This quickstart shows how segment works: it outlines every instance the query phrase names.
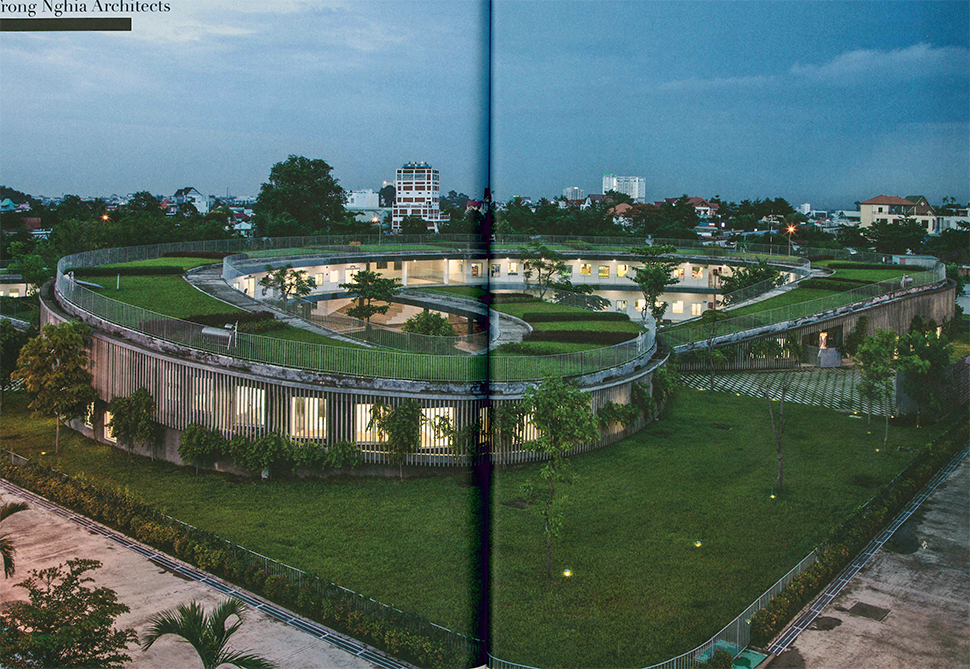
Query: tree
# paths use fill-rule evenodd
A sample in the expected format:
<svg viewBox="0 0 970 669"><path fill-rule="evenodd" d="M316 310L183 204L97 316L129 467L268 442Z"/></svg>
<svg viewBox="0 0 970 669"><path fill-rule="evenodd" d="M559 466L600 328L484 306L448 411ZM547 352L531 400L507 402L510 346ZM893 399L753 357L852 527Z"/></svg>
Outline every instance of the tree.
<svg viewBox="0 0 970 669"><path fill-rule="evenodd" d="M141 442L150 446L153 461L155 446L161 438L161 426L153 420L155 409L155 402L146 388L141 387L127 397L116 397L109 404L109 410L112 415L107 427L111 429L117 440L128 448L129 456L136 442Z"/></svg>
<svg viewBox="0 0 970 669"><path fill-rule="evenodd" d="M392 184L387 184L379 190L379 207L389 208L393 207L395 200L395 188Z"/></svg>
<svg viewBox="0 0 970 669"><path fill-rule="evenodd" d="M874 336L867 337L859 344L855 361L860 367L863 377L857 387L860 393L867 397L869 407L867 423L871 423L873 405L874 401L887 401L892 395L896 373L894 366L894 360L897 343L897 335L892 330L877 330ZM887 407L885 420L884 447L888 440L889 416L890 412Z"/></svg>
<svg viewBox="0 0 970 669"><path fill-rule="evenodd" d="M410 399L404 401L396 407L380 404L374 404L367 430L375 429L380 433L386 436L387 449L392 462L399 465L400 479L403 483L403 461L407 455L416 452L420 444L420 431L424 417L419 403L415 400Z"/></svg>
<svg viewBox="0 0 970 669"><path fill-rule="evenodd" d="M898 368L905 373L902 380L903 388L915 402L917 406L917 426L920 426L922 415L935 413L941 409L940 397L944 380L944 373L950 362L952 348L945 335L938 336L933 326L923 329L915 328L910 333L900 336L898 342Z"/></svg>
<svg viewBox="0 0 970 669"><path fill-rule="evenodd" d="M556 277L562 277L567 267L564 257L548 247L532 240L523 255L523 272L527 285L535 274L539 300L543 299L546 293L556 282Z"/></svg>
<svg viewBox="0 0 970 669"><path fill-rule="evenodd" d="M2 407L3 393L11 384L11 377L16 368L19 355L22 348L30 338L28 334L17 329L9 319L0 319L0 407Z"/></svg>
<svg viewBox="0 0 970 669"><path fill-rule="evenodd" d="M705 348L695 352L699 357L707 363L709 374L709 391L714 392L715 370L727 363L727 356L723 351L715 347L715 341L717 334L719 321L727 317L715 309L710 309L703 312L700 320L707 330L706 344Z"/></svg>
<svg viewBox="0 0 970 669"><path fill-rule="evenodd" d="M672 246L648 246L633 249L645 266L635 268L635 274L631 278L639 287L644 297L644 319L648 308L659 326L667 307L666 302L659 301L659 296L664 292L666 287L678 283L677 279L673 277L672 271L679 263L675 260L661 257L673 253L677 250Z"/></svg>
<svg viewBox="0 0 970 669"><path fill-rule="evenodd" d="M230 665L242 669L272 669L276 666L266 659L248 652L233 651L228 648L230 637L237 632L244 622L245 606L242 601L230 598L221 603L212 614L206 614L201 604L194 601L187 605L181 604L174 609L161 612L150 618L148 631L142 636L141 645L143 652L148 651L157 639L170 634L175 635L191 645L198 654L204 669L214 669L223 665ZM237 619L227 627L228 619L233 616Z"/></svg>
<svg viewBox="0 0 970 669"><path fill-rule="evenodd" d="M266 265L266 275L260 279L260 285L273 289L279 294L282 300L283 309L286 310L289 296L302 297L308 295L316 285L315 280L304 270L294 270L292 264L288 264L278 269L274 270L271 265Z"/></svg>
<svg viewBox="0 0 970 669"><path fill-rule="evenodd" d="M547 489L544 493L533 484L525 491L532 500L541 500L538 513L543 517L547 558L546 562L548 579L552 577L552 538L560 535L562 530L564 497L556 494L556 483L564 479L565 455L570 449L582 443L594 441L598 436L596 419L591 410L590 397L577 387L568 385L560 379L554 379L528 389L525 398L525 404L539 436L525 446L531 450L547 455L549 459L540 467L537 481Z"/></svg>
<svg viewBox="0 0 970 669"><path fill-rule="evenodd" d="M429 230L427 221L419 216L413 215L408 215L403 217L400 223L400 234L413 235L427 234Z"/></svg>
<svg viewBox="0 0 970 669"><path fill-rule="evenodd" d="M901 255L911 251L918 254L921 250L926 232L925 227L917 220L908 217L902 219L897 222L893 221L877 220L865 231L865 235L877 252Z"/></svg>
<svg viewBox="0 0 970 669"><path fill-rule="evenodd" d="M2 563L5 579L13 576L15 572L15 567L14 556L15 552L11 536L7 532L0 535L0 563ZM0 505L0 522L12 515L21 511L27 510L28 506L25 502L7 502Z"/></svg>
<svg viewBox="0 0 970 669"><path fill-rule="evenodd" d="M355 274L351 282L340 284L340 287L348 291L354 298L356 305L347 310L347 314L351 317L367 321L375 314L386 314L389 309L393 297L400 291L399 280L395 278L385 278L380 273L370 270L362 270ZM374 304L374 302L383 302L386 304L379 306Z"/></svg>
<svg viewBox="0 0 970 669"><path fill-rule="evenodd" d="M777 401L771 397L772 392L767 382L763 380L759 385L759 393L767 400L773 435L777 451L777 493L781 494L783 487L783 469L784 461L783 454L784 408L786 395L791 383L791 376L787 374L781 379L778 420L776 425L772 402Z"/></svg>
<svg viewBox="0 0 970 669"><path fill-rule="evenodd" d="M768 265L765 260L761 258L756 265L738 267L734 269L731 275L722 277L721 284L725 297L725 304L731 305L737 299L729 297L732 293L766 281L772 281L776 283L782 279L781 273Z"/></svg>
<svg viewBox="0 0 970 669"><path fill-rule="evenodd" d="M0 626L5 632L0 638L0 656L6 666L31 667L121 667L132 660L126 652L128 644L137 642L137 636L133 629L116 629L111 627L118 616L129 611L129 607L117 601L116 592L106 587L90 588L84 585L95 580L84 573L100 568L102 563L94 560L74 559L66 561L66 572L61 565L41 570L32 570L30 577L16 585L28 591L29 602L18 601L9 604L7 610L0 614Z"/></svg>
<svg viewBox="0 0 970 669"><path fill-rule="evenodd" d="M452 337L457 336L455 330L447 318L431 311L425 310L407 319L401 329L406 332L431 336Z"/></svg>
<svg viewBox="0 0 970 669"><path fill-rule="evenodd" d="M262 184L261 189L253 208L257 226L262 232L270 220L284 213L290 214L302 234L326 233L348 217L344 205L346 198L344 190L331 175L332 167L323 160L290 155L286 161L277 163L271 169L268 182Z"/></svg>
<svg viewBox="0 0 970 669"><path fill-rule="evenodd" d="M13 377L23 379L25 389L34 397L28 407L36 413L52 416L56 419L55 453L59 453L59 435L61 422L78 418L85 414L90 404L97 400L97 392L91 387L92 376L87 367L89 361L84 339L91 328L76 320L58 325L48 324L42 329L41 334L29 340L22 348Z"/></svg>
<svg viewBox="0 0 970 669"><path fill-rule="evenodd" d="M131 211L142 211L160 215L162 212L160 200L150 193L146 191L140 191L133 194L127 203L125 208Z"/></svg>

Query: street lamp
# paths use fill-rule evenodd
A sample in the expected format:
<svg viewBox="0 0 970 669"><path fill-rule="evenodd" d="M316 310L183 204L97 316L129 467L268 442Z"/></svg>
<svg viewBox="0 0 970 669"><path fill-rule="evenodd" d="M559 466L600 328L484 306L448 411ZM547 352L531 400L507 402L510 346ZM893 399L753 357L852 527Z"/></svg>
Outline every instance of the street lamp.
<svg viewBox="0 0 970 669"><path fill-rule="evenodd" d="M789 224L787 228L787 233L789 237L789 248L788 255L791 256L792 254L792 235L796 230L796 225Z"/></svg>
<svg viewBox="0 0 970 669"><path fill-rule="evenodd" d="M372 219L372 223L378 227L379 233L379 246L382 242L382 235L383 227L378 216L376 214Z"/></svg>

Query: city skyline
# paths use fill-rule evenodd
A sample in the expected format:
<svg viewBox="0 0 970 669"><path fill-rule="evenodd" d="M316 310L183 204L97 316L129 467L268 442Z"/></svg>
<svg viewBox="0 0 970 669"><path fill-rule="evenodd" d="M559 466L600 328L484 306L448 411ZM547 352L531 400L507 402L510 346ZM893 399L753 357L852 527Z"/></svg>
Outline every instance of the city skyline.
<svg viewBox="0 0 970 669"><path fill-rule="evenodd" d="M970 197L970 2L852 2L526 2L291 2L268 5L211 1L171 5L171 12L134 16L131 33L3 33L0 50L0 183L34 195L105 195L143 190L165 193L188 185L210 194L256 195L273 165L292 154L327 160L345 190L379 189L403 163L425 160L441 172L441 193L456 190L477 199L488 185L502 202L516 195L555 198L568 184L596 194L605 173L644 176L647 201L686 194L735 200L777 197L835 210L876 195L925 195L934 205L947 195L965 203Z"/></svg>

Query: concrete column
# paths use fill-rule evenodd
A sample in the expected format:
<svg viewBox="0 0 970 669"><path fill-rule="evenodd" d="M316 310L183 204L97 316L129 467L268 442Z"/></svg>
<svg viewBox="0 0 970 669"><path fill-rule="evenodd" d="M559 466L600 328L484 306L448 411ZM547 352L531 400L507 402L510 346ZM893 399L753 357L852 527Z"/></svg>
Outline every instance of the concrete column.
<svg viewBox="0 0 970 669"><path fill-rule="evenodd" d="M449 285L450 281L449 270L450 272L450 260L446 258L443 260L444 282L445 285Z"/></svg>
<svg viewBox="0 0 970 669"><path fill-rule="evenodd" d="M408 286L408 273L407 275L408 261L403 259L402 264L402 276L401 280L403 288Z"/></svg>

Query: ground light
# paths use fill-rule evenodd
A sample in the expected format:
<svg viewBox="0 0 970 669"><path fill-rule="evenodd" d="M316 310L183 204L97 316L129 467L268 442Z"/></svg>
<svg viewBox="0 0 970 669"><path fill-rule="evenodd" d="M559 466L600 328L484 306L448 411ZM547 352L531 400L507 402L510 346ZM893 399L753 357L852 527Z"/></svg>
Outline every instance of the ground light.
<svg viewBox="0 0 970 669"><path fill-rule="evenodd" d="M694 544L695 547L700 547L702 546L702 542L700 541L695 541Z"/></svg>
<svg viewBox="0 0 970 669"><path fill-rule="evenodd" d="M563 571L563 576L567 578L571 577L572 575L572 570L568 568Z"/></svg>

